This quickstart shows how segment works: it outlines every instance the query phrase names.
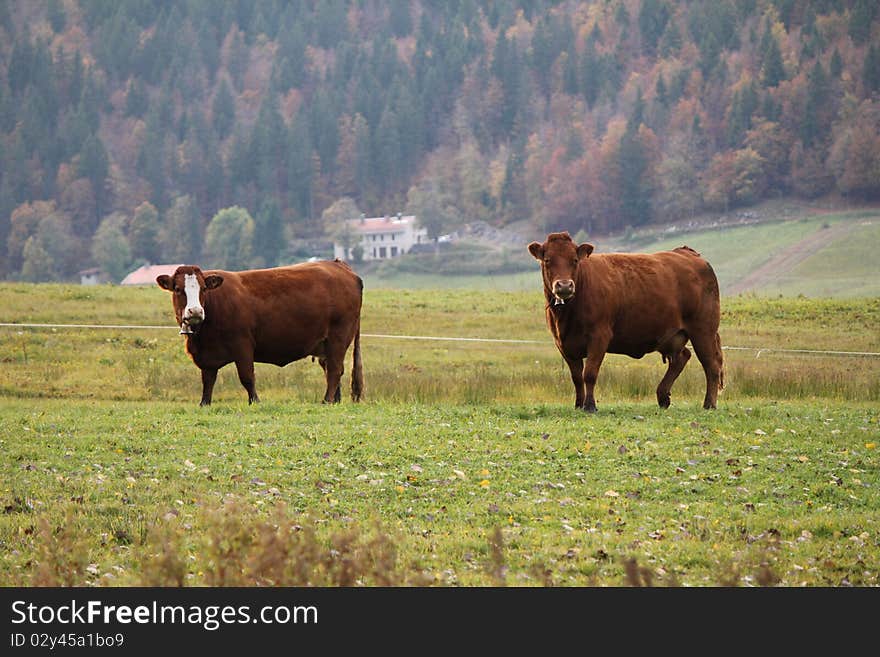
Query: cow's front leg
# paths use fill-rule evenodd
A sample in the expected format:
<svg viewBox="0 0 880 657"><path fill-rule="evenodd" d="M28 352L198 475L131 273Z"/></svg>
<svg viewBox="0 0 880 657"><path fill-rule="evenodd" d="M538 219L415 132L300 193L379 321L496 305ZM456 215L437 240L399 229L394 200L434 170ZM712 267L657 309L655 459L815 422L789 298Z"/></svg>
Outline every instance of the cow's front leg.
<svg viewBox="0 0 880 657"><path fill-rule="evenodd" d="M583 371L583 378L585 386L585 398L583 407L584 411L592 413L596 412L597 408L594 395L594 391L598 376L599 370L607 350L608 340L592 339L588 348L588 354Z"/></svg>
<svg viewBox="0 0 880 657"><path fill-rule="evenodd" d="M571 379L575 389L576 400L575 404L576 408L583 408L584 404L585 396L583 372L583 359L579 358L569 358L563 354L563 357L570 370Z"/></svg>
<svg viewBox="0 0 880 657"><path fill-rule="evenodd" d="M239 379L242 385L248 393L248 400L249 404L255 403L260 401L255 388L255 384L254 363L251 357L243 358L235 361L236 366Z"/></svg>
<svg viewBox="0 0 880 657"><path fill-rule="evenodd" d="M200 406L207 406L211 405L213 388L217 377L218 369L202 368L201 373L202 382L203 386L202 397L200 402Z"/></svg>

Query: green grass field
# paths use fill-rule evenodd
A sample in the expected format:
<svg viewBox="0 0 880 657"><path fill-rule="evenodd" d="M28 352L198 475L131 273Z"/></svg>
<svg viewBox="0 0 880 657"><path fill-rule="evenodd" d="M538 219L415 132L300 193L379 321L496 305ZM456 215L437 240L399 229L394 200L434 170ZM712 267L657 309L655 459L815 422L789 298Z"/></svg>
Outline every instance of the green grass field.
<svg viewBox="0 0 880 657"><path fill-rule="evenodd" d="M566 370L547 335L540 292L366 290L363 333L525 339L536 344L442 342L363 337L367 402L323 406L320 367L306 360L281 368L257 365L257 388L264 403L250 407L231 367L221 371L212 408L199 408L199 373L183 352L166 293L157 289L0 284L1 322L166 325L167 330L0 328L0 585L305 585L676 585L874 586L880 583L880 458L880 358L726 350L726 386L715 413L701 410L704 381L695 358L675 386L670 410L657 409L653 391L665 368L656 353L638 361L612 355L605 362L597 385L598 415L576 412ZM748 297L723 298L722 339L725 346L880 352L880 300Z"/></svg>

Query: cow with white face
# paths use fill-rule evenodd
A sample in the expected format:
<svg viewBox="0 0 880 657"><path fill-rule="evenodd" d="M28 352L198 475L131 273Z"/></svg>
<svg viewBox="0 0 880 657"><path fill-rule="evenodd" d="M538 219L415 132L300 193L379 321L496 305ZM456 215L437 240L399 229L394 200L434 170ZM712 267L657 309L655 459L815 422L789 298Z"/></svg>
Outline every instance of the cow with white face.
<svg viewBox="0 0 880 657"><path fill-rule="evenodd" d="M240 382L247 392L249 402L259 401L255 385L254 362L282 366L311 355L324 369L327 385L323 402L334 403L341 399L340 383L345 355L350 345L354 344L351 389L352 400L359 401L363 393L363 372L359 340L363 282L346 263L339 261L320 261L274 268L243 271L208 270L204 272L197 266L179 266L173 275L157 276L157 285L171 293L176 322L185 338L185 350L202 373L202 405L210 404L218 370L228 364L235 363Z"/></svg>
<svg viewBox="0 0 880 657"><path fill-rule="evenodd" d="M213 275L205 276L199 267L183 266L177 269L173 276L162 275L157 278L158 285L165 290L172 292L175 315L182 335L194 334L205 320L205 312L203 298L205 291L219 287L223 281L223 277L219 275Z"/></svg>

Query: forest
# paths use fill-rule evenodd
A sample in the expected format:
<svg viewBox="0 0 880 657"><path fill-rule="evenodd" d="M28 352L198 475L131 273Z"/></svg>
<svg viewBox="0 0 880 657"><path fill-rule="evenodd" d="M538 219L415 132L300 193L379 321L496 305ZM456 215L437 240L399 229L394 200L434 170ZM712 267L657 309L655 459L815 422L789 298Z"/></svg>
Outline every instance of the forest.
<svg viewBox="0 0 880 657"><path fill-rule="evenodd" d="M82 269L99 267L115 282L138 263L189 262L228 268L271 266L304 256L300 245L331 238L343 217L414 213L434 238L466 222L601 234L746 206L775 197L819 198L832 195L858 203L880 199L880 5L874 0L450 0L0 0L0 278L31 281L74 280Z"/></svg>

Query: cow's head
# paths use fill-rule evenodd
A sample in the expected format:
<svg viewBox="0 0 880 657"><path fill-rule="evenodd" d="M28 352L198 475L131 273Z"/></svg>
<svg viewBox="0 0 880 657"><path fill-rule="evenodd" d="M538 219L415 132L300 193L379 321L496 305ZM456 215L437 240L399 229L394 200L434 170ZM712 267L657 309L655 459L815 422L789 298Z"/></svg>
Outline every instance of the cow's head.
<svg viewBox="0 0 880 657"><path fill-rule="evenodd" d="M528 245L528 249L532 256L541 263L544 286L555 299L555 304L563 304L575 295L575 287L576 275L579 263L583 259L588 258L594 248L592 244L586 243L576 245L567 232L549 234L546 241L542 244L536 241Z"/></svg>
<svg viewBox="0 0 880 657"><path fill-rule="evenodd" d="M173 275L159 275L156 280L159 287L171 292L176 319L180 327L180 334L194 334L205 320L204 296L206 291L220 286L224 280L221 275L204 275L200 268L195 266L182 266L177 268Z"/></svg>

